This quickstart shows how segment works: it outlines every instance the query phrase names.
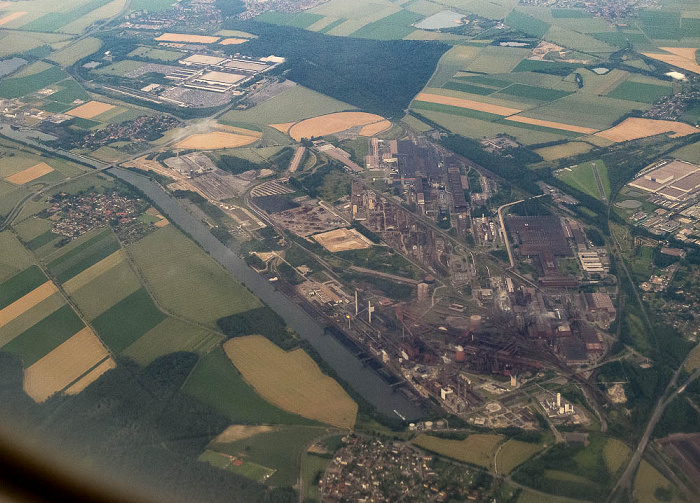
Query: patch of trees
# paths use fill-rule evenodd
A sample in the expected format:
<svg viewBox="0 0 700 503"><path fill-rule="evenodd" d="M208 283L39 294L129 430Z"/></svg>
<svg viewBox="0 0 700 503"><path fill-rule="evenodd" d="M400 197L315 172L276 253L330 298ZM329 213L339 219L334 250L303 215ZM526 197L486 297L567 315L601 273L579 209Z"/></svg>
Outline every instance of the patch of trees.
<svg viewBox="0 0 700 503"><path fill-rule="evenodd" d="M443 43L404 40L384 41L330 36L301 29L256 22L229 20L226 24L226 28L241 29L259 36L241 46L232 46L224 48L230 52L242 52L250 56L261 57L273 54L287 58L287 78L321 93L356 106L364 110L388 117L400 118L412 99L425 85L430 78L441 56L450 48Z"/></svg>
<svg viewBox="0 0 700 503"><path fill-rule="evenodd" d="M376 244L380 244L381 240L379 236L357 221L353 221L351 227L367 238L371 241Z"/></svg>
<svg viewBox="0 0 700 503"><path fill-rule="evenodd" d="M536 184L538 177L533 171L527 168L528 164L542 160L540 156L524 148L510 149L508 153L509 157L487 152L478 141L458 135L451 134L441 139L440 143L446 148L480 165L486 169L524 189L531 193L538 194L542 192Z"/></svg>
<svg viewBox="0 0 700 503"><path fill-rule="evenodd" d="M700 431L700 415L690 403L686 395L680 395L673 400L667 407L662 416L654 431L654 436L658 438L667 436L673 433L695 433Z"/></svg>
<svg viewBox="0 0 700 503"><path fill-rule="evenodd" d="M245 12L246 8L245 3L241 0L216 0L215 5L220 10L221 14L224 19L236 16L241 13Z"/></svg>
<svg viewBox="0 0 700 503"><path fill-rule="evenodd" d="M241 337L253 334L257 334L262 335L281 348L287 350L293 349L299 346L299 340L289 332L283 319L268 306L258 308L226 317L217 320L217 325L228 338Z"/></svg>

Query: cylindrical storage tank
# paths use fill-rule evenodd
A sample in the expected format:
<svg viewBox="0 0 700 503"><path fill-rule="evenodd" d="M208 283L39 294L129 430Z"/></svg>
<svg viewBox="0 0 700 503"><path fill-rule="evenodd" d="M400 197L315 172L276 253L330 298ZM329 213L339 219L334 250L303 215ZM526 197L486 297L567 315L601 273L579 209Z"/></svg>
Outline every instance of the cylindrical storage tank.
<svg viewBox="0 0 700 503"><path fill-rule="evenodd" d="M472 315L470 318L470 330L473 331L477 330L481 325L482 321L482 317L479 315Z"/></svg>
<svg viewBox="0 0 700 503"><path fill-rule="evenodd" d="M466 359L465 351L463 347L461 346L457 346L456 348L455 357L455 361L458 362L464 362Z"/></svg>

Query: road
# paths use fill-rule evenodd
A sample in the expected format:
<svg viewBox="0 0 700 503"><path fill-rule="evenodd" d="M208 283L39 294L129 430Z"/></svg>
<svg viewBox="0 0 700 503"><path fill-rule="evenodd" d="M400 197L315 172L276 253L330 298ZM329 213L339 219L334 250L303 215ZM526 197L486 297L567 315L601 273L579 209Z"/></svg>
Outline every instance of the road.
<svg viewBox="0 0 700 503"><path fill-rule="evenodd" d="M617 501L620 497L628 493L632 486L633 478L651 436L666 407L678 396L685 390L687 386L700 376L700 369L698 369L686 380L684 384L674 391L673 390L686 362L690 356L690 352L689 354L673 375L663 394L659 399L655 408L651 415L644 433L638 444L628 465L620 478L612 490L608 499L609 502Z"/></svg>

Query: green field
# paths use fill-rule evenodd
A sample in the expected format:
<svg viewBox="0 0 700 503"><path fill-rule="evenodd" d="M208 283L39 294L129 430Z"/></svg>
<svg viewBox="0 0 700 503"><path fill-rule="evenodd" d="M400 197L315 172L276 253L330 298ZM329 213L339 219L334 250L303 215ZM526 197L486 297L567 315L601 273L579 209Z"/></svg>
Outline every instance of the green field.
<svg viewBox="0 0 700 503"><path fill-rule="evenodd" d="M64 253L50 262L47 267L60 283L64 283L84 270L105 258L120 248L119 243L112 233L111 229L107 228L89 239L83 241L77 246Z"/></svg>
<svg viewBox="0 0 700 503"><path fill-rule="evenodd" d="M135 292L141 287L138 279L131 269L127 261L123 261L93 278L86 284L70 294L80 309L88 319L94 319L119 302Z"/></svg>
<svg viewBox="0 0 700 503"><path fill-rule="evenodd" d="M493 114L477 110L473 110L465 108L435 103L419 101L413 101L411 108L421 113L424 111L433 111L458 116L471 118L486 121L493 121L501 119L500 115Z"/></svg>
<svg viewBox="0 0 700 503"><path fill-rule="evenodd" d="M641 21L642 29L649 38L656 39L680 39L683 34L680 27L681 15L679 11L661 10L639 10L639 20Z"/></svg>
<svg viewBox="0 0 700 503"><path fill-rule="evenodd" d="M429 451L449 457L467 463L480 466L489 469L493 469L494 455L499 445L505 438L501 435L487 434L471 434L464 440L451 440L422 434L413 439L412 443Z"/></svg>
<svg viewBox="0 0 700 503"><path fill-rule="evenodd" d="M290 14L271 11L267 11L256 18L256 21L299 28L306 28L323 18L323 16L307 12L302 12Z"/></svg>
<svg viewBox="0 0 700 503"><path fill-rule="evenodd" d="M603 450L603 455L607 469L610 473L614 474L622 467L624 462L628 457L630 453L630 448L619 440L610 438L606 443Z"/></svg>
<svg viewBox="0 0 700 503"><path fill-rule="evenodd" d="M64 305L25 331L3 346L2 350L19 356L22 360L25 368L30 366L85 327L82 322L70 306Z"/></svg>
<svg viewBox="0 0 700 503"><path fill-rule="evenodd" d="M62 82L58 91L48 96L46 99L63 104L70 104L75 100L79 100L88 101L90 98L89 94L75 81L73 79L69 79Z"/></svg>
<svg viewBox="0 0 700 503"><path fill-rule="evenodd" d="M160 49L144 46L140 46L127 55L129 57L139 57L169 62L175 61L184 57L184 53L175 51Z"/></svg>
<svg viewBox="0 0 700 503"><path fill-rule="evenodd" d="M670 86L664 85L658 85L629 81L625 81L608 94L609 97L651 104L659 99L672 93L674 89Z"/></svg>
<svg viewBox="0 0 700 503"><path fill-rule="evenodd" d="M92 321L100 337L109 347L113 352L121 352L143 335L163 321L167 317L155 305L145 289L141 288L119 302Z"/></svg>
<svg viewBox="0 0 700 503"><path fill-rule="evenodd" d="M54 83L66 78L67 74L58 67L52 66L38 73L21 77L7 79L0 82L0 97L5 98L18 98L37 91Z"/></svg>
<svg viewBox="0 0 700 503"><path fill-rule="evenodd" d="M512 70L515 72L524 72L528 71L532 72L553 73L563 75L567 75L577 69L577 65L569 63L552 61L544 61L524 59Z"/></svg>
<svg viewBox="0 0 700 503"><path fill-rule="evenodd" d="M520 84L514 84L498 92L504 94L512 96L528 98L543 101L553 101L562 98L571 94L570 92L544 88Z"/></svg>
<svg viewBox="0 0 700 503"><path fill-rule="evenodd" d="M93 11L109 3L112 0L90 0L73 9L59 12L53 12L46 14L39 18L21 27L24 30L43 32L54 32L76 20L85 17Z"/></svg>
<svg viewBox="0 0 700 503"><path fill-rule="evenodd" d="M646 461L642 460L637 471L634 481L632 495L638 502L651 502L660 501L656 496L656 492L659 488L671 490L671 497L660 500L665 502L678 503L686 500L677 495L677 491L663 475Z"/></svg>
<svg viewBox="0 0 700 503"><path fill-rule="evenodd" d="M214 444L211 448L217 451L238 457L277 470L269 480L270 485L285 486L292 486L296 484L301 469L300 464L302 452L314 439L325 434L328 430L324 428L313 427L288 426L279 428L274 431L261 433L245 439L229 443Z"/></svg>
<svg viewBox="0 0 700 503"><path fill-rule="evenodd" d="M538 452L544 448L540 444L524 442L511 439L506 441L498 452L496 459L496 466L498 474L508 474L521 464Z"/></svg>
<svg viewBox="0 0 700 503"><path fill-rule="evenodd" d="M34 265L17 274L6 280L0 284L0 310L11 304L44 283L48 280L44 274L38 266Z"/></svg>
<svg viewBox="0 0 700 503"><path fill-rule="evenodd" d="M356 109L355 107L323 95L302 86L298 85L248 110L242 111L231 111L221 116L221 122L225 124L246 123L262 126L272 124L293 122L308 118L331 113Z"/></svg>
<svg viewBox="0 0 700 503"><path fill-rule="evenodd" d="M172 318L168 317L133 343L122 354L132 359L141 365L146 366L159 357L171 353L182 351L193 352L201 355L205 354L214 346L221 341L221 336L207 329Z"/></svg>
<svg viewBox="0 0 700 503"><path fill-rule="evenodd" d="M506 17L505 21L510 27L528 34L529 35L540 38L544 36L550 28L550 24L531 16L520 11L514 10Z"/></svg>
<svg viewBox="0 0 700 503"><path fill-rule="evenodd" d="M497 89L470 84L457 81L449 81L443 86L443 88L457 91L467 93L481 95L489 95L494 93L499 90Z"/></svg>
<svg viewBox="0 0 700 503"><path fill-rule="evenodd" d="M227 416L235 424L315 424L314 422L299 416L289 413L277 408L260 397L245 381L221 348L216 348L203 357L189 377L183 388L186 393L196 398Z"/></svg>
<svg viewBox="0 0 700 503"><path fill-rule="evenodd" d="M89 37L80 40L73 44L52 54L49 59L64 67L72 65L79 60L88 56L98 51L101 46L101 41L96 38Z"/></svg>
<svg viewBox="0 0 700 503"><path fill-rule="evenodd" d="M635 32L624 32L617 31L613 32L609 32L593 33L590 35L608 44L620 47L627 47L628 42L634 45L640 44L645 45L649 43L647 38L643 33Z"/></svg>
<svg viewBox="0 0 700 503"><path fill-rule="evenodd" d="M584 163L558 172L556 176L569 185L602 201L602 199L594 171L593 163L594 163L600 177L605 197L609 199L610 193L610 185L607 168L603 162L599 160Z"/></svg>
<svg viewBox="0 0 700 503"><path fill-rule="evenodd" d="M95 72L110 75L123 76L137 69L146 64L146 63L138 61L132 60L123 60L116 63L103 67L96 69Z"/></svg>
<svg viewBox="0 0 700 503"><path fill-rule="evenodd" d="M373 23L364 26L353 32L352 36L359 38L367 38L379 40L386 40L403 39L415 30L410 25L423 19L423 16L406 10L401 10L397 12Z"/></svg>
<svg viewBox="0 0 700 503"><path fill-rule="evenodd" d="M215 451L207 450L197 460L206 462L217 468L229 471L236 474L258 482L264 482L275 470L247 461L240 465L233 464L232 459L227 455L215 452Z"/></svg>
<svg viewBox="0 0 700 503"><path fill-rule="evenodd" d="M260 306L258 299L226 272L221 266L181 233L173 226L168 226L149 235L130 246L128 250L153 293L164 308L188 319L214 326L217 319L249 310Z"/></svg>
<svg viewBox="0 0 700 503"><path fill-rule="evenodd" d="M3 326L0 332L0 347L12 340L29 330L38 323L66 305L65 299L58 291L52 295L38 303Z"/></svg>
<svg viewBox="0 0 700 503"><path fill-rule="evenodd" d="M14 235L9 232L0 232L0 250L4 250L0 255L0 281L5 281L33 264L33 260L31 256Z"/></svg>

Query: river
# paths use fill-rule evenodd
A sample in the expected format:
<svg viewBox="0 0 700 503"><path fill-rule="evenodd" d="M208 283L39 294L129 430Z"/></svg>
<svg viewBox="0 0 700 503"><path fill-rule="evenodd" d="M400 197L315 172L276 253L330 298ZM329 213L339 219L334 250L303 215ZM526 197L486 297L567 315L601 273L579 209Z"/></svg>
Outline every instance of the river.
<svg viewBox="0 0 700 503"><path fill-rule="evenodd" d="M288 326L310 343L323 359L327 363L333 368L339 377L345 381L380 412L390 417L396 417L396 411L407 420L416 420L423 416L421 410L410 401L399 391L395 390L382 379L375 371L366 366L352 353L334 337L325 333L323 326L287 297L278 291L263 277L253 270L238 256L214 237L206 226L199 221L156 183L148 178L130 171L119 168L112 168L107 171L114 176L136 187L159 206L166 215L190 236L219 263L285 320Z"/></svg>

